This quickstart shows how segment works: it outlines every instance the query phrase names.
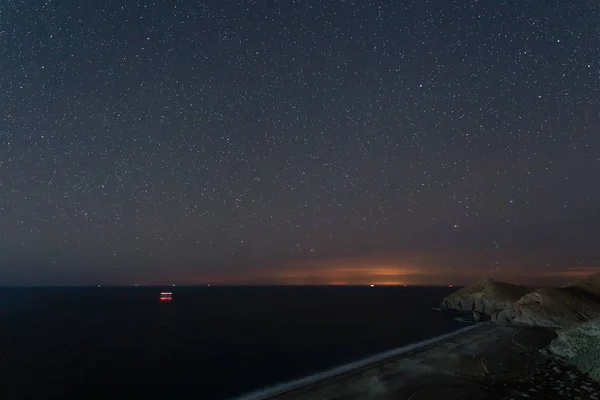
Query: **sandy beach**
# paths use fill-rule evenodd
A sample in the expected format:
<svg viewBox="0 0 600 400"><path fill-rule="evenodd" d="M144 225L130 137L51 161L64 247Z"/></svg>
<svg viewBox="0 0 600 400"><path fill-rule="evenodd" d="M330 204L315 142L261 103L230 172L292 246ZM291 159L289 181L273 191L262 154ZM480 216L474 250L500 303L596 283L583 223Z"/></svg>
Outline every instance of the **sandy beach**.
<svg viewBox="0 0 600 400"><path fill-rule="evenodd" d="M548 355L544 349L557 334L551 329L491 324L485 323L447 339L419 346L400 355L376 361L324 379L315 379L305 386L291 385L290 390L277 390L275 394L253 397L267 400L312 400L316 399L341 400L375 399L379 400L396 399L422 400L445 399L558 399L600 400L600 384L591 380L573 368Z"/></svg>

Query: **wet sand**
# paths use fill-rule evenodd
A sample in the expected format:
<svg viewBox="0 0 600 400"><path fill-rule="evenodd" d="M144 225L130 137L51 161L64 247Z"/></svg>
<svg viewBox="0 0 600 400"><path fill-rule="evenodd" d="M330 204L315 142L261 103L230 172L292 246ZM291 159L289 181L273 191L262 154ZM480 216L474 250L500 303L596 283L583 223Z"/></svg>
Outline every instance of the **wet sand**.
<svg viewBox="0 0 600 400"><path fill-rule="evenodd" d="M547 399L600 400L600 383L594 381L548 354L545 349L556 334L550 329L501 325L487 323L438 343L432 344L401 355L383 360L300 387L262 398L266 400L360 400L368 399L379 400L406 399L410 400L507 399Z"/></svg>

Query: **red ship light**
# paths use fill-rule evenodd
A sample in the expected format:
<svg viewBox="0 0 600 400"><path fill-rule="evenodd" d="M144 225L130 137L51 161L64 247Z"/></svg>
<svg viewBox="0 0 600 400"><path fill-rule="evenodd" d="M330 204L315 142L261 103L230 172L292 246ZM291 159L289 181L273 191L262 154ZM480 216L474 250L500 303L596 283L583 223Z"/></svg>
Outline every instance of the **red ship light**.
<svg viewBox="0 0 600 400"><path fill-rule="evenodd" d="M172 300L172 292L161 292L160 295L160 300L163 301L168 301Z"/></svg>

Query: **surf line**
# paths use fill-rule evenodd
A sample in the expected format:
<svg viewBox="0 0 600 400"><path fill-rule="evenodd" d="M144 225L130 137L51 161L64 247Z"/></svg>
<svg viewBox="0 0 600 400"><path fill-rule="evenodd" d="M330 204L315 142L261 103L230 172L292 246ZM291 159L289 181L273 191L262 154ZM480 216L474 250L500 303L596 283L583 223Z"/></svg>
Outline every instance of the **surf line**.
<svg viewBox="0 0 600 400"><path fill-rule="evenodd" d="M443 341L459 335L483 325L483 323L476 323L449 333L380 353L318 373L294 380L251 392L233 399L236 400L264 400L270 397L282 394L286 392L302 388L302 387L352 371L387 359L396 357Z"/></svg>

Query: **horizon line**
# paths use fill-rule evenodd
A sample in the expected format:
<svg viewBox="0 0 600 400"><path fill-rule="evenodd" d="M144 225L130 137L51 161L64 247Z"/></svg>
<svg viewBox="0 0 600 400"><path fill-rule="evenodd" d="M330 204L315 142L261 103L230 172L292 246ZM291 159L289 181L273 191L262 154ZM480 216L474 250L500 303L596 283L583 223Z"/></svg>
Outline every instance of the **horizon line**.
<svg viewBox="0 0 600 400"><path fill-rule="evenodd" d="M463 284L400 284L238 284L234 283L226 284L217 284L212 283L208 284L99 284L95 285L91 284L34 285L0 285L0 288L95 288L118 287L197 287L372 287L370 288L379 287L439 287L454 288L464 286Z"/></svg>

